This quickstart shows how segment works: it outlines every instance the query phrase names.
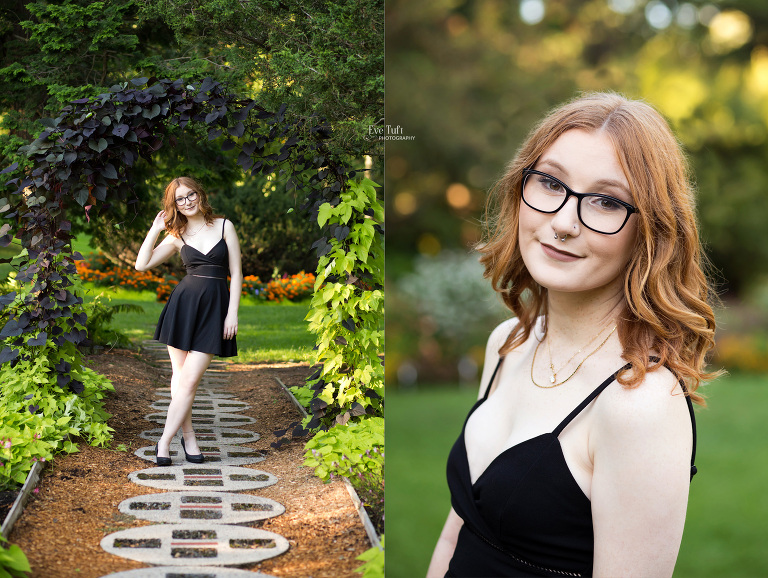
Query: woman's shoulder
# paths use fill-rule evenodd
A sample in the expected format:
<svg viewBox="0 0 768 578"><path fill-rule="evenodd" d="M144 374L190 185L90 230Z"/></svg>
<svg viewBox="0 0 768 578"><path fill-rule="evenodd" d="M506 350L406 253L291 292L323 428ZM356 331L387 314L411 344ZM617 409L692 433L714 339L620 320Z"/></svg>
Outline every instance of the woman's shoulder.
<svg viewBox="0 0 768 578"><path fill-rule="evenodd" d="M180 233L176 233L166 229L165 233L166 233L165 237L162 240L160 244L165 245L170 244L176 246L178 249L178 246L182 245L182 241L180 237Z"/></svg>
<svg viewBox="0 0 768 578"><path fill-rule="evenodd" d="M225 216L218 216L214 218L213 225L215 227L223 227L225 231L230 230L235 231L232 221Z"/></svg>
<svg viewBox="0 0 768 578"><path fill-rule="evenodd" d="M498 354L498 351L517 325L519 321L515 316L500 323L491 333L489 337L487 347Z"/></svg>
<svg viewBox="0 0 768 578"><path fill-rule="evenodd" d="M682 440L691 439L691 421L688 407L682 387L672 372L664 366L648 372L638 386L627 388L616 382L602 392L595 406L595 421L597 440L610 440L609 445L624 450L630 450L637 444L653 443L652 440L665 440L669 442L676 438Z"/></svg>

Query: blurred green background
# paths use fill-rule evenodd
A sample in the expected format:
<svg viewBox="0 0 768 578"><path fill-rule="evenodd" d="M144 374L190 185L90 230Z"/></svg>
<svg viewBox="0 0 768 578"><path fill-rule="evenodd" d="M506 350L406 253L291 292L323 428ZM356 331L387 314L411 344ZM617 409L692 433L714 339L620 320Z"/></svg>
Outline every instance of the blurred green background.
<svg viewBox="0 0 768 578"><path fill-rule="evenodd" d="M719 292L717 346L711 363L732 373L705 388L711 408L700 411L700 474L692 484L687 526L675 576L754 576L768 574L768 552L764 548L768 503L759 490L768 482L765 439L768 411L768 243L763 240L768 211L768 1L693 2L628 0L387 0L386 5L386 112L387 268L388 485L387 577L423 576L450 503L444 477L445 459L477 392L485 343L491 330L508 315L482 277L482 269L470 249L479 239L484 197L530 129L551 108L583 91L613 90L651 103L668 119L689 157L697 188L701 234L711 265L709 273Z"/></svg>

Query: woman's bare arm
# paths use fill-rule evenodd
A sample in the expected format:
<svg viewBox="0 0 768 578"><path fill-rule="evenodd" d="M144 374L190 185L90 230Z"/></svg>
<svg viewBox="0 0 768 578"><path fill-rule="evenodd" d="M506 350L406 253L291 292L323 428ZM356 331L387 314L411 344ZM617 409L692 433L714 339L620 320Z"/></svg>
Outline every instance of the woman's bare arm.
<svg viewBox="0 0 768 578"><path fill-rule="evenodd" d="M463 520L451 509L435 548L427 574L427 578L443 578L447 572L449 564L454 552L459 532L463 524Z"/></svg>
<svg viewBox="0 0 768 578"><path fill-rule="evenodd" d="M242 289L243 278L241 260L241 252L239 242L234 226L230 221L226 221L224 237L228 249L230 277L231 278L229 304L227 315L224 324L224 339L231 339L237 334L238 326L238 312Z"/></svg>
<svg viewBox="0 0 768 578"><path fill-rule="evenodd" d="M601 396L596 407L594 432L589 443L594 465L591 492L595 549L593 573L594 577L670 577L673 572L683 532L690 479L690 462L692 442L691 420L682 391L669 371L662 369L648 373L643 383L636 389L608 388Z"/></svg>
<svg viewBox="0 0 768 578"><path fill-rule="evenodd" d="M168 236L155 248L155 244L159 235L165 228L164 218L166 213L161 210L157 215L137 255L135 267L137 271L146 271L168 260L177 250L172 237Z"/></svg>

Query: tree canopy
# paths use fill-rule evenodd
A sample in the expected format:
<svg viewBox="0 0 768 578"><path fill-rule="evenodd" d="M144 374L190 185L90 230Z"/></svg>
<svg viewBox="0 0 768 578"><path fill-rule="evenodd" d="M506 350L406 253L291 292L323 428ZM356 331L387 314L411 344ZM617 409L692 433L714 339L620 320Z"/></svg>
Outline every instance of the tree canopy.
<svg viewBox="0 0 768 578"><path fill-rule="evenodd" d="M315 113L326 118L336 130L331 145L333 152L355 156L384 154L381 143L366 141L367 126L383 117L383 3L379 0L349 0L342 2L203 0L177 2L140 0L59 0L51 2L18 0L0 9L0 77L5 89L0 97L1 123L0 152L12 161L14 151L38 131L30 125L38 118L56 112L70 100L101 94L112 85L138 76L198 79L208 76L228 84L230 91L255 99L262 106L273 111L287 103L289 115L304 116Z"/></svg>

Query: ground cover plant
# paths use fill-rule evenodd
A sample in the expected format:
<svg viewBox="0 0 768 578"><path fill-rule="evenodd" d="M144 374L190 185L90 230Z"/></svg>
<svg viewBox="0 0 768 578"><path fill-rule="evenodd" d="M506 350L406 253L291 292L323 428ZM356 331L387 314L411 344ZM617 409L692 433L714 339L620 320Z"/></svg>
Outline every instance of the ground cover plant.
<svg viewBox="0 0 768 578"><path fill-rule="evenodd" d="M20 338L19 321L29 314L25 308L30 299L31 284L24 285L16 284L16 290L4 296L4 307L0 317L4 327L0 335L2 346L14 348L20 353L0 369L0 489L9 489L22 484L35 462L50 460L55 453L78 451L74 438L81 438L90 444L102 446L110 443L112 430L106 423L109 414L104 411L101 399L114 388L110 382L84 365L74 342L76 335L81 343L87 334L85 313L76 314L66 323L56 309L62 304L49 303L53 312L36 337L26 339ZM82 304L81 290L76 288L64 308L77 303ZM48 338L48 333L55 338L61 337L59 344Z"/></svg>

